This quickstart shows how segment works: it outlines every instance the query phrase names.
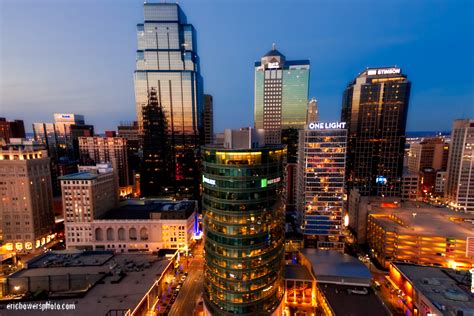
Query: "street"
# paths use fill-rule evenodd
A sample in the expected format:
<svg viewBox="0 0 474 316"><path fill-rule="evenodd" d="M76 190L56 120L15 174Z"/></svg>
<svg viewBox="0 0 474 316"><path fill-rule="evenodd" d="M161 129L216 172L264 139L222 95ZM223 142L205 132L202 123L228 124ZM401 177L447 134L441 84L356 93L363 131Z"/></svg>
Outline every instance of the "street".
<svg viewBox="0 0 474 316"><path fill-rule="evenodd" d="M188 265L184 271L188 271L188 275L168 315L175 316L193 315L194 309L200 300L203 287L203 272L204 268L203 245L203 240L201 243L195 246L192 251L193 257L189 259Z"/></svg>
<svg viewBox="0 0 474 316"><path fill-rule="evenodd" d="M398 293L396 293L388 282L385 276L388 276L388 272L380 270L370 261L364 261L364 263L369 269L372 275L372 279L380 284L380 288L375 290L376 294L379 296L390 311L394 316L400 316L404 314L400 310L400 305L401 303L398 297Z"/></svg>

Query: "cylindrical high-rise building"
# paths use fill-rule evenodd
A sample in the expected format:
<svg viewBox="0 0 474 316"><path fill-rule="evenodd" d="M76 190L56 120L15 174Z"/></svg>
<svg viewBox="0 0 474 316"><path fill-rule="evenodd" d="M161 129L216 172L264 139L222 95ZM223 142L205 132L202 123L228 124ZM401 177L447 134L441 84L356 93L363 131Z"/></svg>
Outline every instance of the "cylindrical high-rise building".
<svg viewBox="0 0 474 316"><path fill-rule="evenodd" d="M283 207L281 202L282 166L286 151L279 146L246 149L235 149L211 147L205 147L202 152L203 176L203 193L205 252L205 275L204 298L207 315L264 315L279 314L280 306L285 290L282 283L284 263L284 220ZM255 143L250 142L249 147L255 147Z"/></svg>

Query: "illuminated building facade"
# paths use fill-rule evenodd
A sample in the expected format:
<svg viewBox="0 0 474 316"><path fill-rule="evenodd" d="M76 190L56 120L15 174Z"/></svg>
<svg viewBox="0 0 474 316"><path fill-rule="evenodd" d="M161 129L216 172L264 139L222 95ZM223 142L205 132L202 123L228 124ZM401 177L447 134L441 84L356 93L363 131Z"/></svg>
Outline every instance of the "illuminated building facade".
<svg viewBox="0 0 474 316"><path fill-rule="evenodd" d="M265 129L265 144L281 144L281 130L288 128L302 129L305 125L308 105L308 90L309 84L310 64L308 60L289 61L273 46L272 50L263 56L260 62L255 63L254 111L254 117L255 129Z"/></svg>
<svg viewBox="0 0 474 316"><path fill-rule="evenodd" d="M81 137L78 139L79 143L80 162L87 165L101 163L111 163L118 175L120 187L126 187L129 185L128 170L127 147L127 139L120 137L94 137Z"/></svg>
<svg viewBox="0 0 474 316"><path fill-rule="evenodd" d="M284 293L283 275L284 263L284 217L281 196L283 170L281 169L286 152L281 146L239 149L212 147L204 147L202 160L203 168L203 194L205 253L205 273L204 294L205 310L208 315L281 315L281 304Z"/></svg>
<svg viewBox="0 0 474 316"><path fill-rule="evenodd" d="M468 251L467 244L468 237L473 237L471 224L468 217L454 214L446 208L420 206L413 202L404 202L398 207L385 209L372 205L372 211L368 214L367 233L367 243L377 261L385 267L389 267L390 262L401 261L424 265L434 265L444 267L452 267L454 263L457 268L469 269L474 261L474 252Z"/></svg>
<svg viewBox="0 0 474 316"><path fill-rule="evenodd" d="M342 239L344 182L346 157L347 133L344 123L333 123L334 127L327 123L310 123L304 131L300 131L298 163L298 209L305 241L305 247L314 247L318 248L343 250L344 246Z"/></svg>
<svg viewBox="0 0 474 316"><path fill-rule="evenodd" d="M91 244L92 239L92 228L91 223L96 218L100 218L110 209L116 206L118 194L116 176L113 169L107 164L100 164L95 167L85 167L80 172L63 176L59 178L61 183L66 243L67 248L79 248L82 246Z"/></svg>
<svg viewBox="0 0 474 316"><path fill-rule="evenodd" d="M406 122L411 84L406 75L402 74L401 68L370 68L364 71L349 84L344 93L341 117L342 121L347 122L348 134L348 159L346 179L349 191L353 188L358 188L361 195L396 196L400 195L400 190L403 167Z"/></svg>
<svg viewBox="0 0 474 316"><path fill-rule="evenodd" d="M47 152L42 150L32 150L14 149L4 150L0 149L0 196L1 200L0 207L0 239L8 251L32 250L41 247L51 240L54 223L54 217L52 201L52 190L50 170L50 160L47 156Z"/></svg>
<svg viewBox="0 0 474 316"><path fill-rule="evenodd" d="M318 120L318 108L317 101L314 97L309 101L308 106L306 120L306 124L308 124L312 122L317 122Z"/></svg>
<svg viewBox="0 0 474 316"><path fill-rule="evenodd" d="M472 288L472 270L459 271L455 266L450 269L439 267L430 267L417 265L408 263L397 262L390 264L389 270L389 287L390 291L399 293L398 308L403 315L437 316L446 315L468 315L474 308L474 300L472 300L472 295L474 288Z"/></svg>
<svg viewBox="0 0 474 316"><path fill-rule="evenodd" d="M155 94L158 105L162 108L166 121L167 129L166 133L167 143L171 151L169 157L170 165L166 177L171 182L171 186L165 183L159 188L155 189L157 179L145 179L146 171L141 173L142 194L148 195L177 197L194 195L199 197L199 164L198 160L199 146L204 140L203 123L203 100L204 100L198 55L196 49L196 33L193 25L187 23L186 15L177 4L165 3L144 3L144 23L137 25L138 48L136 54L136 68L134 76L136 107L140 135L146 135L144 112L150 103L149 96ZM153 164L154 156L148 158L144 152L145 164Z"/></svg>
<svg viewBox="0 0 474 316"><path fill-rule="evenodd" d="M468 212L474 212L474 119L467 119L463 120L456 120L453 125L451 136L451 142L447 170L448 174L446 186L446 197L449 207L457 211Z"/></svg>

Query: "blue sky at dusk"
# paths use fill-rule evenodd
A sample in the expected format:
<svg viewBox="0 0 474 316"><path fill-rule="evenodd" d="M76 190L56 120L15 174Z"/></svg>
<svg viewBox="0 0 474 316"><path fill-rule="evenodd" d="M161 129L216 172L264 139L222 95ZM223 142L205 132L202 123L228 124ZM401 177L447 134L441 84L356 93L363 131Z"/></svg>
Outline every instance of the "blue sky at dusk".
<svg viewBox="0 0 474 316"><path fill-rule="evenodd" d="M342 94L348 82L367 67L398 65L412 82L412 88L407 129L411 131L434 130L450 130L453 118L474 117L474 1L328 1L276 1L184 0L179 2L190 22L197 30L198 46L205 91L214 96L215 130L253 125L253 64L276 43L278 49L289 59L309 59L311 63L310 96L318 99L321 120L339 120ZM94 124L98 132L115 129L119 121L135 120L133 73L135 66L136 24L143 22L143 1L135 0L0 0L0 115L12 119L24 119L29 131L33 122L53 122L53 112L66 112L84 114L87 123Z"/></svg>

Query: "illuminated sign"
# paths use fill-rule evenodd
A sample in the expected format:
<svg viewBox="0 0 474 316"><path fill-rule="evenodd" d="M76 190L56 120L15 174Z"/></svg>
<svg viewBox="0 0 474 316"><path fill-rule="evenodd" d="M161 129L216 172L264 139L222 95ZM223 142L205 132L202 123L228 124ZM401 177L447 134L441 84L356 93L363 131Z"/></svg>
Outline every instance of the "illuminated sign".
<svg viewBox="0 0 474 316"><path fill-rule="evenodd" d="M277 62L270 62L270 64L269 62L267 66L268 68L269 69L275 69L280 67L279 63Z"/></svg>
<svg viewBox="0 0 474 316"><path fill-rule="evenodd" d="M346 125L346 122L332 122L328 123L320 122L313 122L308 124L308 128L311 130L322 129L344 129Z"/></svg>
<svg viewBox="0 0 474 316"><path fill-rule="evenodd" d="M280 182L281 180L281 178L280 177L276 177L278 178L270 179L269 180L265 178L261 179L261 187L267 187L267 185L268 185Z"/></svg>
<svg viewBox="0 0 474 316"><path fill-rule="evenodd" d="M387 180L386 177L382 176L377 176L376 179L376 183L379 184L383 185L387 184Z"/></svg>
<svg viewBox="0 0 474 316"><path fill-rule="evenodd" d="M367 75L384 75L399 74L401 73L401 69L399 68L383 68L381 69L373 69L367 70Z"/></svg>
<svg viewBox="0 0 474 316"><path fill-rule="evenodd" d="M277 183L281 181L281 178L280 177L276 177L278 178L268 180L267 182L268 184L272 184Z"/></svg>
<svg viewBox="0 0 474 316"><path fill-rule="evenodd" d="M216 185L216 180L212 179L210 179L206 177L203 174L203 182L211 185Z"/></svg>

